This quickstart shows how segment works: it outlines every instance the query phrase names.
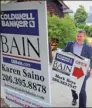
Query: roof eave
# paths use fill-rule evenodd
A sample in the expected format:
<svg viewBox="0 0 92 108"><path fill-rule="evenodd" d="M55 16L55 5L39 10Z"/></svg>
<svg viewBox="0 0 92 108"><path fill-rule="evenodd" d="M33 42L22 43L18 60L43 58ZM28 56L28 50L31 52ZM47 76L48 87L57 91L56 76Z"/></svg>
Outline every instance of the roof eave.
<svg viewBox="0 0 92 108"><path fill-rule="evenodd" d="M64 3L62 4L67 8L65 9L69 9L69 7L65 4L63 0L58 0L60 4Z"/></svg>
<svg viewBox="0 0 92 108"><path fill-rule="evenodd" d="M73 13L73 10L69 9L65 10L62 11L65 13Z"/></svg>

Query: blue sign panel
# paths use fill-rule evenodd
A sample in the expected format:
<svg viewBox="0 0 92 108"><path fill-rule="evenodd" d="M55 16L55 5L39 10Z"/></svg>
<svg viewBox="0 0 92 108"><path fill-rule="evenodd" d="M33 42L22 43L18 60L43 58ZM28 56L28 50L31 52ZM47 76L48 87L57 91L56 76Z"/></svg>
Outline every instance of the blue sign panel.
<svg viewBox="0 0 92 108"><path fill-rule="evenodd" d="M11 58L3 57L3 62L16 65L29 68L36 69L37 70L41 70L41 64L30 62L25 61L21 60L19 60Z"/></svg>
<svg viewBox="0 0 92 108"><path fill-rule="evenodd" d="M0 33L17 34L28 35L39 36L39 31L38 16L38 10L14 10L10 11L3 11L3 13L0 17L0 23L1 27L0 29Z"/></svg>
<svg viewBox="0 0 92 108"><path fill-rule="evenodd" d="M55 59L56 60L69 65L72 66L74 62L74 59L61 54L57 53Z"/></svg>

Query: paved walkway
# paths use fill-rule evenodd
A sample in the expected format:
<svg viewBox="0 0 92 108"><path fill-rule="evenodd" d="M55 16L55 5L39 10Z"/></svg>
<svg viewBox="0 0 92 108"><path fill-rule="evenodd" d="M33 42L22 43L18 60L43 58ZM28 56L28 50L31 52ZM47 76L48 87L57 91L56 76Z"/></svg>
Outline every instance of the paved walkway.
<svg viewBox="0 0 92 108"><path fill-rule="evenodd" d="M53 83L52 86L52 102L53 106L58 107L73 107L71 104L72 99L71 92L69 89L65 88L64 88L58 84L57 83ZM89 78L87 82L86 90L87 92L87 107L92 107L92 78ZM77 106L75 107L78 107L78 103L77 101Z"/></svg>
<svg viewBox="0 0 92 108"><path fill-rule="evenodd" d="M53 83L51 84L52 96L52 105L55 107L72 107L71 103L72 99L71 92L69 89L64 88L58 84L57 83ZM92 107L92 78L89 78L87 82L87 88L86 86L87 96L87 107ZM1 88L1 96L4 97L4 91L2 87ZM77 105L76 107L78 107L78 102Z"/></svg>

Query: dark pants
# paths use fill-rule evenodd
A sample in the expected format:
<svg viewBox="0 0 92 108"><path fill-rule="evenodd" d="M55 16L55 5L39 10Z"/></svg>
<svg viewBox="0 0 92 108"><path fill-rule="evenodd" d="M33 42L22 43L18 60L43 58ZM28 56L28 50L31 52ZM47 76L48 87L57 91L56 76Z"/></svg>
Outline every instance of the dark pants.
<svg viewBox="0 0 92 108"><path fill-rule="evenodd" d="M85 92L86 86L86 82L90 75L89 71L87 75L85 78L82 86L81 91L79 95L79 108L86 108L86 90ZM71 89L72 93L73 99L78 99L78 95L77 95L76 91L72 90Z"/></svg>

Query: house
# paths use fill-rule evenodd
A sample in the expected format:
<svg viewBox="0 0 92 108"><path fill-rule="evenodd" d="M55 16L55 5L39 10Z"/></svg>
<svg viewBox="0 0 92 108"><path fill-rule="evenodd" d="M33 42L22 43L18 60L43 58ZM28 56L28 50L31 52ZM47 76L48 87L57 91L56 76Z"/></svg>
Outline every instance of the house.
<svg viewBox="0 0 92 108"><path fill-rule="evenodd" d="M69 7L63 2L65 1L59 0L46 0L47 2L47 9L49 13L50 11L50 14L54 14L53 13L58 16L61 17L62 17L67 13L72 13L73 11L69 9ZM31 0L17 0L17 2L29 1L33 1ZM41 0L37 0L39 1Z"/></svg>
<svg viewBox="0 0 92 108"><path fill-rule="evenodd" d="M46 0L47 2L47 10L51 13L49 14L53 14L53 13L58 16L61 17L62 17L67 13L73 13L73 11L65 4L63 0ZM1 3L6 3L13 2L17 2L30 1L34 1L32 0L4 0L6 1L2 1ZM40 0L33 0L36 1L42 1Z"/></svg>
<svg viewBox="0 0 92 108"><path fill-rule="evenodd" d="M70 10L68 6L63 2L65 1L59 0L47 0L47 10L51 13L49 14L53 14L53 13L58 16L61 17L62 17L67 13L71 13L73 11L71 10Z"/></svg>
<svg viewBox="0 0 92 108"><path fill-rule="evenodd" d="M90 26L91 24L92 26L92 14L90 14L86 20L86 24Z"/></svg>
<svg viewBox="0 0 92 108"><path fill-rule="evenodd" d="M90 6L88 16L85 22L86 22L86 24L90 26L91 24L92 26L92 6Z"/></svg>
<svg viewBox="0 0 92 108"><path fill-rule="evenodd" d="M49 13L50 11L50 14L54 14L53 13L58 16L60 17L64 17L65 14L69 13L73 13L73 11L65 4L63 0L46 0L47 2L47 9ZM6 1L1 1L2 4L12 2L23 2L26 1L24 2L29 1L34 1L32 0L4 0ZM33 0L36 1L42 1L40 0Z"/></svg>

